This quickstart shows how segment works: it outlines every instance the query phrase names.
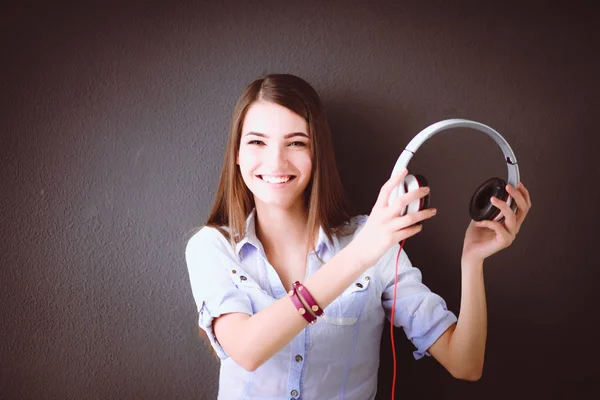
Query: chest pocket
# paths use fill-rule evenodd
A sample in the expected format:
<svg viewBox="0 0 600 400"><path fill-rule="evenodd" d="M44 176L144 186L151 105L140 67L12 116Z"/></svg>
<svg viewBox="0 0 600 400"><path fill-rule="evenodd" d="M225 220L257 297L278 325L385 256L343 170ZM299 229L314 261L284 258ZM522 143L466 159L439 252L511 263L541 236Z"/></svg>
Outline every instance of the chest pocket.
<svg viewBox="0 0 600 400"><path fill-rule="evenodd" d="M327 307L324 310L324 314L323 318L328 324L341 326L348 325L355 325L370 297L370 292L371 280L369 276L363 275L356 280L337 298Z"/></svg>

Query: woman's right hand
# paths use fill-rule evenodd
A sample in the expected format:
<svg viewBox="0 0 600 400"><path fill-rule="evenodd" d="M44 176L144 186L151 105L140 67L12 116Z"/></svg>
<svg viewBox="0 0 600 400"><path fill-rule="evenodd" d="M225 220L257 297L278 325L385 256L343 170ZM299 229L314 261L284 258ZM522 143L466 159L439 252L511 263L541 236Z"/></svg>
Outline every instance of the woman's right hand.
<svg viewBox="0 0 600 400"><path fill-rule="evenodd" d="M391 193L402 181L408 173L405 169L399 173L391 177L382 187L376 202L364 226L351 243L354 252L364 266L368 268L375 264L392 246L416 234L422 230L422 225L418 223L432 217L436 214L436 209L427 209L402 216L402 211L409 203L423 197L429 193L429 187L423 187L405 194L396 198L391 205L388 205Z"/></svg>

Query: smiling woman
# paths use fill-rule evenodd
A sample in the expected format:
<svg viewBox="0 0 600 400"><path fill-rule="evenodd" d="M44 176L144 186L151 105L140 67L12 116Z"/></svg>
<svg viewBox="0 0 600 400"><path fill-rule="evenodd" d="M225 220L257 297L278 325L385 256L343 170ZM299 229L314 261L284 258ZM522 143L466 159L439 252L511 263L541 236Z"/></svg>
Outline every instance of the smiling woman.
<svg viewBox="0 0 600 400"><path fill-rule="evenodd" d="M401 212L408 204L429 194L427 187L403 194L389 205L390 195L408 173L405 169L384 184L370 216L352 216L346 203L336 166L330 131L320 98L307 82L293 75L270 75L253 82L245 89L235 107L217 196L206 226L187 242L186 255L192 291L198 307L199 324L221 361L219 399L318 398L373 399L376 393L380 342L385 319L402 328L415 346L415 359L432 354L453 376L463 379L478 379L482 370L486 320L481 259L465 256L463 260L463 298L459 323L441 297L430 291L421 281L421 274L397 243L422 231L420 222L435 215L435 210L427 209L403 216ZM477 250L484 246L496 251L500 225L490 225L488 229L472 228L467 232L466 249ZM521 210L520 221L507 209L507 227L521 224L529 206L519 191L510 189ZM479 254L475 250L463 254Z"/></svg>
<svg viewBox="0 0 600 400"><path fill-rule="evenodd" d="M304 208L308 235L305 240L309 247L313 244L321 226L328 238L332 238L334 228L341 225L348 220L351 214L338 173L329 126L321 100L315 90L301 78L286 74L276 74L254 81L244 90L234 108L221 179L213 208L206 224L218 229L224 226L229 227L224 233L233 245L243 237L246 227L246 219L254 208L273 201L279 205L274 212L283 210L291 206ZM277 195L269 194L269 189L273 189L273 184L267 187L264 183L276 181L279 175L290 175L293 187ZM271 208L264 208L265 213Z"/></svg>
<svg viewBox="0 0 600 400"><path fill-rule="evenodd" d="M242 135L237 162L242 176L246 185L254 195L255 206L259 215L278 208L286 209L291 207L302 209L304 200L302 195L310 182L312 170L312 154L310 150L310 139L308 133L308 124L303 118L286 108L275 103L260 101L253 104L248 108L242 129Z"/></svg>

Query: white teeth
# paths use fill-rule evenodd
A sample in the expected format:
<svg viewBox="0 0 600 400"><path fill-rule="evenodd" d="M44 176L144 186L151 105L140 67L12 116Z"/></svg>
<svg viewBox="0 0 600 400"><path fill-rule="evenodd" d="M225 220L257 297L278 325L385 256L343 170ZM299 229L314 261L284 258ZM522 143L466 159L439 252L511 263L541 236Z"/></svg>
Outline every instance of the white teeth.
<svg viewBox="0 0 600 400"><path fill-rule="evenodd" d="M291 176L283 177L274 177L262 175L261 178L262 179L267 182L270 183L283 183L288 182L291 178Z"/></svg>

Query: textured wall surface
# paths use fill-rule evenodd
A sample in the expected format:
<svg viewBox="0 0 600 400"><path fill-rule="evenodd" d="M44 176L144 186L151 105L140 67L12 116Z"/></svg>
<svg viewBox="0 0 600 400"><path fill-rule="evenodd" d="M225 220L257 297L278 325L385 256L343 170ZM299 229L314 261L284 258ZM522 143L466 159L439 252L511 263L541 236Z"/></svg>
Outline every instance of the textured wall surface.
<svg viewBox="0 0 600 400"><path fill-rule="evenodd" d="M191 231L205 222L216 191L232 107L240 91L252 80L268 72L290 72L305 78L321 93L332 125L339 169L358 211L367 214L403 147L423 128L442 119L460 117L487 123L505 136L518 157L522 178L532 194L534 207L514 246L488 259L485 269L489 317L489 331L484 376L476 384L454 380L434 359L412 360L412 346L397 329L398 369L397 396L414 399L589 398L600 393L595 363L600 355L597 346L598 265L596 257L600 201L597 130L600 38L596 14L585 3L567 2L560 6L538 1L522 5L497 2L488 5L374 1L173 3L119 2L109 6L82 0L70 6L42 2L5 6L0 16L2 60L0 64L0 227L0 399L216 399L219 365L198 337L196 309L189 285L183 250ZM421 148L409 167L428 177L438 216L405 246L415 265L422 269L425 284L445 298L450 308L458 314L460 303L460 251L468 219L467 204L475 187L490 176L506 176L499 150L486 136L456 129L437 136ZM390 397L392 361L387 330L382 340L379 399Z"/></svg>

